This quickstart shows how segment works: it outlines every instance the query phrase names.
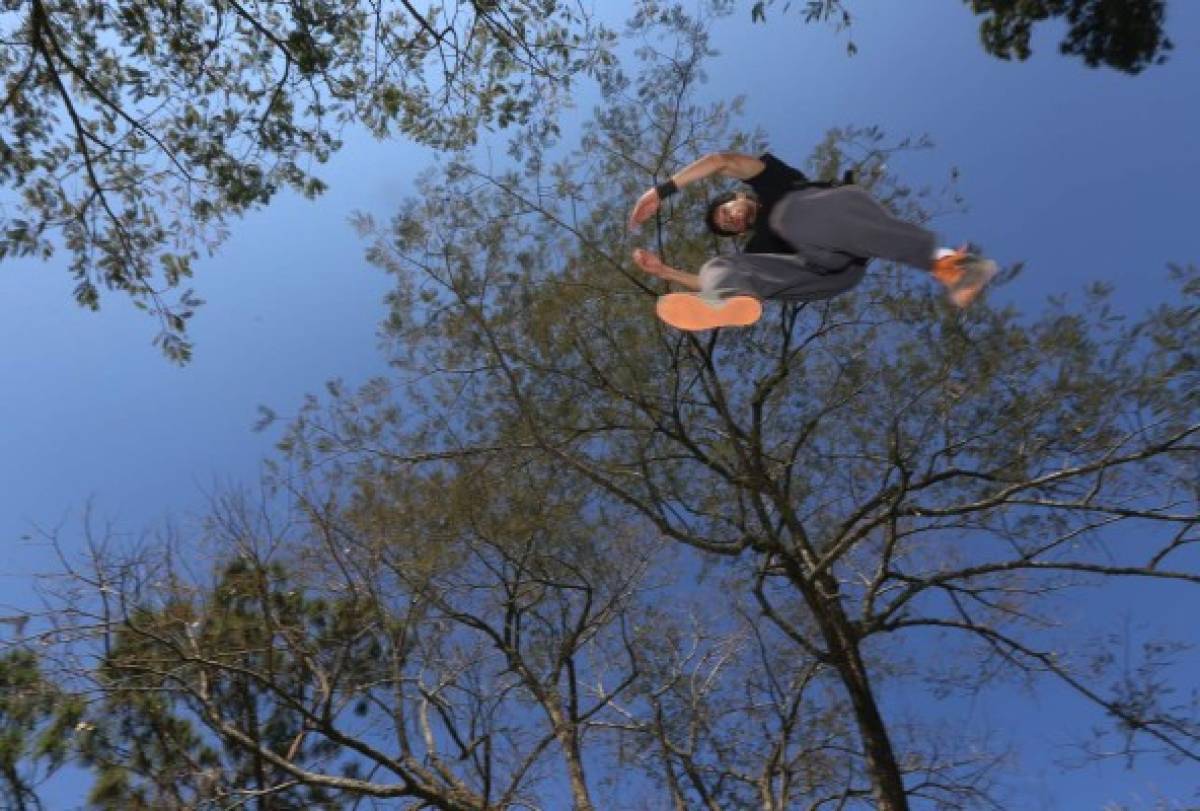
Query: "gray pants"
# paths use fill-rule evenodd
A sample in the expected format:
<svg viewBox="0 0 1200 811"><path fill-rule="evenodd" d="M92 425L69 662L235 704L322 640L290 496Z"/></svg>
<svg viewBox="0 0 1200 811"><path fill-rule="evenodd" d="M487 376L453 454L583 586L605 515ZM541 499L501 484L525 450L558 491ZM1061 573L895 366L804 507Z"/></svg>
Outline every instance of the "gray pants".
<svg viewBox="0 0 1200 811"><path fill-rule="evenodd" d="M828 299L852 288L862 280L867 261L875 257L929 270L937 240L931 231L898 219L861 187L847 186L828 189L806 189L787 194L770 212L768 225L796 250L791 254L737 254L715 257L700 269L701 292L722 294L745 293L764 299L772 298L793 301Z"/></svg>

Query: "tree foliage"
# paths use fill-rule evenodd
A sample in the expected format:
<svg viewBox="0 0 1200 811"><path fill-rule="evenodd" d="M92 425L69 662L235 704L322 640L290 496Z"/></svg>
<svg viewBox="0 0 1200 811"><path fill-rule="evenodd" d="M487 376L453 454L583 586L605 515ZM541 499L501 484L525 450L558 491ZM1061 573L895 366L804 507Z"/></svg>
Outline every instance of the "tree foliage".
<svg viewBox="0 0 1200 811"><path fill-rule="evenodd" d="M61 672L61 681L86 696L99 743L84 751L111 797L169 804L171 787L230 801L457 809L592 808L1004 808L1006 750L952 716L902 718L886 696L925 688L983 696L999 680L1060 684L1094 707L1102 721L1092 754L1200 761L1200 712L1169 680L1178 646L1150 639L1139 648L1108 632L1090 646L1069 607L1080 594L1124 581L1195 590L1200 523L1200 365L1200 279L1195 268L1176 268L1177 294L1138 320L1116 316L1102 287L1029 313L981 302L964 314L947 307L918 272L883 265L854 293L819 305L773 305L754 329L681 335L652 318L655 286L627 258L636 239L656 240L674 265L694 266L718 247L702 228L703 190L689 185L645 236L623 230L630 204L649 185L705 151L762 146L759 136L736 130L736 104L701 104L694 89L708 46L703 25L670 8L634 20L647 62L635 78L611 74L604 103L571 151L534 128L512 142L509 168L481 168L463 157L427 175L419 194L386 226L361 218L371 259L396 279L386 320L392 374L353 392L336 383L309 401L284 435L277 475L283 521L245 500L221 500L199 537L125 556L102 550L88 570L68 573L59 639L98 664ZM834 129L807 165L814 176L835 177L850 165L881 200L913 219L926 219L956 199L906 184L889 170L894 153L925 146L921 139L893 143L875 127ZM211 573L188 574L197 550L212 557Z"/></svg>
<svg viewBox="0 0 1200 811"><path fill-rule="evenodd" d="M200 251L219 242L230 219L269 202L284 187L313 197L325 187L314 171L339 147L342 128L356 123L380 137L396 133L442 148L472 142L479 128L541 120L549 124L574 75L603 65L611 39L572 3L541 0L496 3L468 0L440 5L350 0L200 0L123 3L106 0L10 0L0 5L0 182L7 197L0 211L0 258L68 252L79 304L95 309L105 288L125 293L160 317L160 346L173 360L187 360L185 327L199 299L187 291L175 302L164 297L184 284Z"/></svg>
<svg viewBox="0 0 1200 811"><path fill-rule="evenodd" d="M109 0L10 0L0 6L0 213L0 258L68 253L76 302L94 310L106 289L126 294L160 321L156 341L169 358L182 362L191 355L185 327L201 300L186 286L196 258L220 244L232 219L268 203L283 188L313 197L325 189L316 168L339 148L344 127L361 125L376 136L402 135L435 147L454 148L473 141L479 129L538 121L550 129L559 104L569 97L572 77L607 66L614 37L572 2L531 0L501 3L461 0L445 5L355 0L202 0L120 3ZM1069 26L1060 50L1131 74L1164 60L1172 45L1164 32L1165 0L1040 0L1031 4L970 0L986 50L1002 58L1028 58L1033 28L1052 19ZM851 25L851 6L843 0L812 0L799 5L806 21L833 20L841 29ZM751 18L764 21L772 0L752 4Z"/></svg>
<svg viewBox="0 0 1200 811"><path fill-rule="evenodd" d="M0 799L5 807L18 811L42 808L38 793L39 784L62 765L70 756L69 742L73 726L77 723L82 711L81 705L48 680L35 653L27 647L17 646L0 657Z"/></svg>
<svg viewBox="0 0 1200 811"><path fill-rule="evenodd" d="M1088 67L1107 67L1132 74L1139 73L1149 66L1164 63L1174 46L1165 33L1166 0L971 0L962 0L980 18L981 43L987 52L1002 59L1027 59L1032 53L1030 43L1035 28L1053 21L1066 26L1067 30L1058 46L1061 54L1081 58ZM830 21L842 29L852 26L852 4L844 0L807 0L803 3L785 2L784 10L794 5L799 6L806 22ZM752 20L765 21L767 8L776 4L776 0L756 0L751 9ZM855 46L851 43L849 47L853 54Z"/></svg>
<svg viewBox="0 0 1200 811"><path fill-rule="evenodd" d="M92 701L73 751L95 774L89 803L96 808L193 808L244 803L267 809L352 807L373 799L407 808L552 808L558 795L580 809L607 808L632 794L619 777L644 767L651 782L641 794L688 808L694 802L748 805L771 793L783 798L814 791L835 792L844 767L835 706L819 698L829 688L812 663L798 660L766 629L753 627L748 603L732 618L688 595L688 586L670 573L669 550L591 494L587 482L541 465L528 455L514 454L425 472L378 468L333 499L323 478L321 503L299 491L285 531L261 519L245 500L230 495L215 508L200 544L219 561L213 581L184 583L174 554L118 554L111 547L75 580L101 583L122 597L105 611L102 603L72 602L77 653L92 650L97 666L60 674ZM670 605L656 605L662 593L676 594ZM99 627L106 636L89 638L85 629Z"/></svg>
<svg viewBox="0 0 1200 811"><path fill-rule="evenodd" d="M1051 19L1060 20L1067 25L1067 32L1058 47L1062 54L1081 58L1088 67L1104 66L1136 75L1149 66L1164 63L1174 43L1165 35L1166 0L1042 0L1036 3L1015 4L994 0L972 0L972 11L985 16L980 29L983 45L988 52L1005 59L1013 58L1026 59L1031 54L1030 39L1034 26Z"/></svg>
<svg viewBox="0 0 1200 811"><path fill-rule="evenodd" d="M1200 324L1195 269L1177 269L1180 298L1132 325L1112 315L1104 288L1092 289L1078 311L1059 301L1028 317L1011 308L977 307L961 318L943 307L918 274L877 268L871 288L823 305L779 307L756 329L706 335L672 334L649 317L652 291L630 266L622 215L641 190L697 154L753 140L724 131L725 109L693 105L681 89L695 64L676 55L632 85L619 87L587 132L580 150L555 163L530 140L519 147L520 169L492 173L462 162L434 179L377 240L371 257L398 278L390 325L396 338L397 365L446 398L429 402L430 432L452 412L470 415L469 423L445 422L438 448L443 453L532 448L587 479L671 540L742 563L761 611L798 649L836 674L851 707L866 786L852 783L847 796L872 795L877 808L900 808L927 791L941 803L972 802L974 763L955 763L927 740L894 741L874 684L912 645L961 643L964 663L948 680L973 685L998 673L1058 679L1111 718L1119 752L1147 744L1181 760L1200 758L1196 708L1155 688L1153 648L1142 677L1100 688L1089 657L1052 629L1065 592L1123 577L1200 584L1189 549L1197 541L1197 365L1192 351ZM882 135L871 129L835 132L811 162L817 175L853 162L882 199L919 217L920 199L883 170ZM676 266L696 266L713 245L701 232L700 199L688 193L660 224L659 238ZM1138 540L1113 548L1118 531Z"/></svg>
<svg viewBox="0 0 1200 811"><path fill-rule="evenodd" d="M78 759L96 775L88 798L92 807L107 809L185 809L256 800L257 807L276 811L339 808L324 785L299 783L277 763L279 759L298 769L317 761L328 769L352 775L343 748L333 742L305 738L303 713L295 707L312 705L319 690L314 669L285 640L304 637L312 646L347 656L349 669L357 675L371 666L370 642L358 634L353 607L303 598L281 566L234 558L225 562L207 591L180 588L145 590L140 603L122 614L122 627L115 629L94 675L99 704L92 708L90 729L79 739Z"/></svg>

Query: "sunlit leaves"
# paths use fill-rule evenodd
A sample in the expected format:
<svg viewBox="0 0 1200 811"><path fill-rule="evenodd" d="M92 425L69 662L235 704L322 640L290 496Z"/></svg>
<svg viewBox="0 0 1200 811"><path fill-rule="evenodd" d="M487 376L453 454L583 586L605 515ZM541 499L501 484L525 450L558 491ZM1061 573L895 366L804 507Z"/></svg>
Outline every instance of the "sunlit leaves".
<svg viewBox="0 0 1200 811"><path fill-rule="evenodd" d="M5 5L0 30L11 33L0 61L0 181L13 199L0 217L0 258L68 252L79 304L95 309L105 289L129 295L160 320L159 345L170 358L184 362L191 352L183 328L192 305L172 295L201 253L213 251L225 236L227 221L268 203L285 187L312 198L325 190L315 171L340 145L340 132L348 125L362 125L378 136L402 135L436 147L452 148L471 143L480 127L505 127L542 117L552 120L574 77L606 67L612 38L572 4L554 2L462 3L422 10L407 2L372 4L349 0L171 2L71 4L40 0Z"/></svg>

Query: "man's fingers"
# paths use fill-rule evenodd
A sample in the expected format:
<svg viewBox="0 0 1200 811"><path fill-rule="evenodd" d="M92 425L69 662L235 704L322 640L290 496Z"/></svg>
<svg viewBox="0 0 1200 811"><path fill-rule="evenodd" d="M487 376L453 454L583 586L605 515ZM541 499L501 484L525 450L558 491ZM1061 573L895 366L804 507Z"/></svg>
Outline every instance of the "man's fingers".
<svg viewBox="0 0 1200 811"><path fill-rule="evenodd" d="M653 275L658 276L663 265L656 255L649 251L641 248L638 248L633 250L633 256L634 260L643 271Z"/></svg>

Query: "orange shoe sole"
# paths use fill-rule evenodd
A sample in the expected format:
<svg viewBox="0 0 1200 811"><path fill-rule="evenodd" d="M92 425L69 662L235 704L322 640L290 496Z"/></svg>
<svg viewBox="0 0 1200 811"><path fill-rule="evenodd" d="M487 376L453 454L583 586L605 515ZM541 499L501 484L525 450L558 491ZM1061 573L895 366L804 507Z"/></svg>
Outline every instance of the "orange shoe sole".
<svg viewBox="0 0 1200 811"><path fill-rule="evenodd" d="M751 325L758 321L762 314L762 303L752 296L739 295L721 299L707 298L694 293L671 293L658 298L656 308L657 316L670 326L687 331L694 331L726 327L742 327Z"/></svg>

